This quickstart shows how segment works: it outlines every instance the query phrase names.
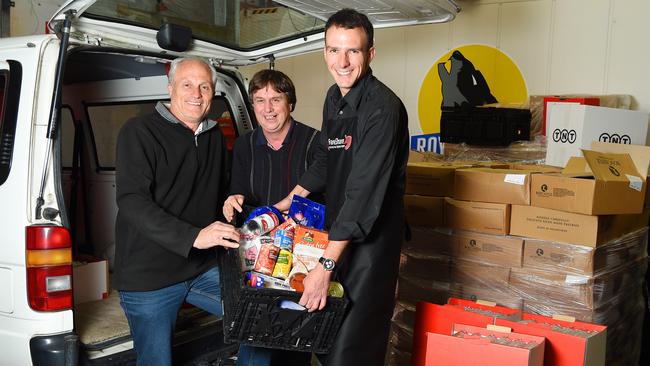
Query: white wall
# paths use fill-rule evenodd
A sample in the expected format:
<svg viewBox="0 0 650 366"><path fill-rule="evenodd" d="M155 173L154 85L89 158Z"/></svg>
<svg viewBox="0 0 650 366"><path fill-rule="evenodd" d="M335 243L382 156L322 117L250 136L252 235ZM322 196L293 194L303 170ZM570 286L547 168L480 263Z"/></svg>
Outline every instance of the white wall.
<svg viewBox="0 0 650 366"><path fill-rule="evenodd" d="M601 94L629 94L633 96L632 109L650 110L650 46L645 38L650 32L650 23L646 20L650 12L650 0L458 0L463 9L453 23L378 30L376 34L377 56L372 65L375 75L392 88L404 101L410 116L410 129L412 133L420 133L417 109L419 91L423 78L436 60L446 52L461 45L478 43L496 47L511 57L519 67L527 83L529 95L578 93ZM285 72L295 81L299 100L293 117L313 126L320 127L322 105L325 92L332 82L323 62L322 52L276 61L276 68ZM11 27L12 35L42 33L48 16L65 0L21 0L12 8ZM245 76L250 76L266 64L241 69Z"/></svg>
<svg viewBox="0 0 650 366"><path fill-rule="evenodd" d="M377 31L375 38L377 55L371 66L375 75L392 88L403 100L409 113L411 133L420 133L417 108L419 90L424 77L435 61L447 51L465 44L486 44L497 48L509 55L519 67L527 83L529 95L581 93L598 94L629 94L633 96L632 108L650 112L650 45L646 38L650 31L650 22L646 19L650 13L650 0L461 0L462 11L452 23L435 25L416 26ZM321 52L276 62L276 68L287 73L295 81L298 97L295 118L316 127L320 127L322 105L325 92L332 81L325 67ZM267 64L240 70L248 77Z"/></svg>

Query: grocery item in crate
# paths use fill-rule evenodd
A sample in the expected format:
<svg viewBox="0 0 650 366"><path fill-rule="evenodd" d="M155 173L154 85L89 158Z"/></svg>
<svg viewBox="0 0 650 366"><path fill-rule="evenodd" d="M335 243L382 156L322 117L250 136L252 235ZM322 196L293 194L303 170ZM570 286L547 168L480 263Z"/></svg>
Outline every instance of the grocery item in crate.
<svg viewBox="0 0 650 366"><path fill-rule="evenodd" d="M265 288L285 290L293 291L291 287L283 280L256 272L250 271L251 272L246 272L245 277L247 286L258 288Z"/></svg>
<svg viewBox="0 0 650 366"><path fill-rule="evenodd" d="M289 250L283 249L279 249L279 253L273 271L272 276L277 278L286 279L289 275L291 268L293 257L293 253Z"/></svg>
<svg viewBox="0 0 650 366"><path fill-rule="evenodd" d="M273 206L259 206L251 211L247 218L246 218L245 222L250 220L256 217L267 213L271 213L275 215L279 218L281 224L284 221L282 213L276 208Z"/></svg>
<svg viewBox="0 0 650 366"><path fill-rule="evenodd" d="M321 204L312 201L306 198L294 194L289 211L289 217L293 219L298 224L304 226L321 230L325 230L325 206Z"/></svg>
<svg viewBox="0 0 650 366"><path fill-rule="evenodd" d="M244 240L249 240L254 238L260 235L267 233L273 229L280 224L283 220L281 214L279 215L271 210L269 210L246 221L240 229L242 236Z"/></svg>
<svg viewBox="0 0 650 366"><path fill-rule="evenodd" d="M324 231L319 230L302 226L297 226L294 238L293 259L293 264L292 273L307 273L316 267L319 263L319 259L323 254L328 243L328 233Z"/></svg>
<svg viewBox="0 0 650 366"><path fill-rule="evenodd" d="M261 244L260 241L260 237L250 239L246 239L242 238L238 249L239 255L241 259L241 269L243 272L253 270L255 266L260 248Z"/></svg>
<svg viewBox="0 0 650 366"><path fill-rule="evenodd" d="M293 251L293 239L294 241L296 223L289 217L285 222L281 224L271 231L271 234L275 241L275 245L282 249Z"/></svg>
<svg viewBox="0 0 650 366"><path fill-rule="evenodd" d="M277 261L280 249L274 244L274 240L268 235L263 235L259 237L260 246L259 253L256 260L254 270L257 272L268 275L272 274Z"/></svg>
<svg viewBox="0 0 650 366"><path fill-rule="evenodd" d="M289 286L294 290L298 292L304 292L304 286L303 281L307 274L301 273L295 273L289 280ZM328 296L330 296L339 298L343 297L344 293L344 289L341 283L335 281L331 281L329 285L328 292Z"/></svg>

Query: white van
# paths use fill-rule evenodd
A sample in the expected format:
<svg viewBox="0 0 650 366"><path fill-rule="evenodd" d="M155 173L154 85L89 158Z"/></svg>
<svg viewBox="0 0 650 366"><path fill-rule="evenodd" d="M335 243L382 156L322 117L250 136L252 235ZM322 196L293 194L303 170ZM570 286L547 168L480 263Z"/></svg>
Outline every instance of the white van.
<svg viewBox="0 0 650 366"><path fill-rule="evenodd" d="M110 268L114 251L115 193L115 139L122 124L131 117L150 112L157 101L168 99L166 74L170 60L183 54L205 57L216 66L219 74L211 113L229 140L255 127L243 80L236 67L322 48L324 20L338 8L323 9L320 1L212 0L70 0L49 21L50 35L0 39L0 234L0 365L43 365L130 364L135 360L127 324L115 292L95 301L75 301L74 287L88 278L74 278L73 260L87 254L104 259ZM174 364L216 364L238 346L223 344L219 319L189 307L180 312L174 343ZM371 0L354 2L380 26L448 21L460 10L451 0L414 1L396 6Z"/></svg>

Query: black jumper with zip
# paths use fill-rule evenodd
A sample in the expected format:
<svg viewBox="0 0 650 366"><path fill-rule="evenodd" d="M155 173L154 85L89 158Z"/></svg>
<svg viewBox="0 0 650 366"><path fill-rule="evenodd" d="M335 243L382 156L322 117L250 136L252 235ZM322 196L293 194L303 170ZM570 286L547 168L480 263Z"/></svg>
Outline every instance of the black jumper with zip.
<svg viewBox="0 0 650 366"><path fill-rule="evenodd" d="M116 173L118 213L116 227L115 289L126 291L148 291L163 288L193 278L216 265L215 248L203 250L193 248L193 244L201 229L218 220L224 220L221 213L227 187L227 152L222 134L216 126L216 122L209 120L202 121L198 135L183 125L171 115L165 106L159 103L154 113L129 120L120 131L117 142Z"/></svg>

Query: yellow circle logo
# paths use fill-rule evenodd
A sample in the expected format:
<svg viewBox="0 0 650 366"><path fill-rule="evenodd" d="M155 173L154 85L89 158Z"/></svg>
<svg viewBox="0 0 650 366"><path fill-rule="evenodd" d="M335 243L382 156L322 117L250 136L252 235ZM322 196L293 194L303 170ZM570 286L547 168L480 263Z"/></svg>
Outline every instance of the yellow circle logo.
<svg viewBox="0 0 650 366"><path fill-rule="evenodd" d="M439 141L425 143L422 139L425 135L436 139L440 131L441 107L477 106L498 103L504 107L511 105L521 105L527 101L528 95L525 81L519 69L509 57L499 50L493 47L482 45L466 45L451 50L436 61L423 80L418 99L418 116L423 135L413 136L411 144L413 149L439 151Z"/></svg>

